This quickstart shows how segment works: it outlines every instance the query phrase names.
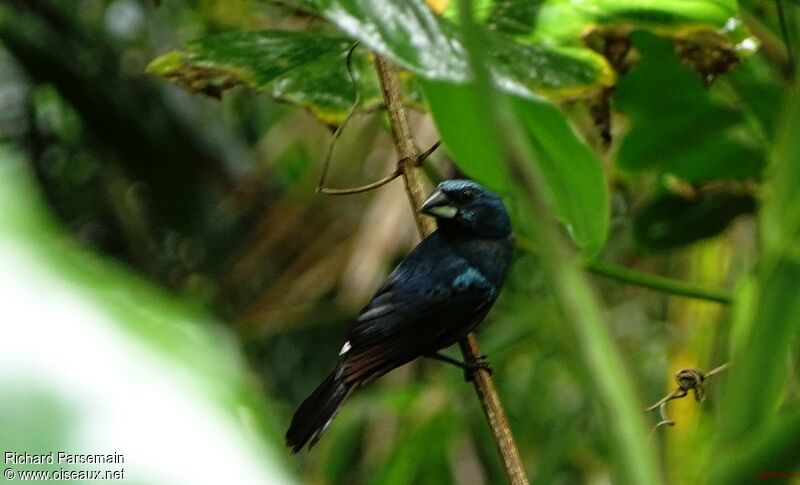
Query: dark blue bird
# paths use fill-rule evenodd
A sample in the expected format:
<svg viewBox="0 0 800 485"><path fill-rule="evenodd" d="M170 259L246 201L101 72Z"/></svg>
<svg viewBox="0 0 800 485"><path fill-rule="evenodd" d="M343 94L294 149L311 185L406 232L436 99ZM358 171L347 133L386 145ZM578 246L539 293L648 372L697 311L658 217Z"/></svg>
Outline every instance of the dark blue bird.
<svg viewBox="0 0 800 485"><path fill-rule="evenodd" d="M488 365L483 361L462 363L438 354L440 350L461 340L481 323L496 299L506 278L513 251L510 220L500 197L473 182L464 180L449 180L441 183L419 210L436 218L438 229L420 243L390 275L360 314L349 331L336 368L299 407L286 434L286 444L296 453L307 443L312 447L330 423L349 395L357 388L419 357L434 357L464 367L467 372Z"/></svg>

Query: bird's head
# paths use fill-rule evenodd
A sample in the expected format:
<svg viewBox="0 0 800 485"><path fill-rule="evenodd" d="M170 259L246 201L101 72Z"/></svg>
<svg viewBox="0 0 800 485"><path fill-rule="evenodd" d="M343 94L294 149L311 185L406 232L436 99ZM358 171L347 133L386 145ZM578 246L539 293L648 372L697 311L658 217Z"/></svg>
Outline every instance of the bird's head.
<svg viewBox="0 0 800 485"><path fill-rule="evenodd" d="M455 232L481 238L507 238L511 232L510 220L503 202L497 195L485 189L477 183L466 180L448 180L440 183L436 189L420 208L421 212L432 216L437 219L439 230L447 232Z"/></svg>

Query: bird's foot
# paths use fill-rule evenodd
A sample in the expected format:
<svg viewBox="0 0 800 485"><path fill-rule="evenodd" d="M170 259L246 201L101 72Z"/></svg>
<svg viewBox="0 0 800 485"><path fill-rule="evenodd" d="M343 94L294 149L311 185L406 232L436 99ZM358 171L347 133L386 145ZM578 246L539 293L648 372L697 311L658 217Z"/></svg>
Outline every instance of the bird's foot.
<svg viewBox="0 0 800 485"><path fill-rule="evenodd" d="M491 375L493 370L488 360L486 355L481 355L462 362L437 352L426 355L426 357L438 360L455 366L460 368L464 371L465 381L469 382L473 380L474 373L480 369L484 369Z"/></svg>
<svg viewBox="0 0 800 485"><path fill-rule="evenodd" d="M465 381L469 382L473 380L475 372L481 369L487 371L489 375L493 375L493 369L486 355L481 355L465 361L463 364L465 379Z"/></svg>

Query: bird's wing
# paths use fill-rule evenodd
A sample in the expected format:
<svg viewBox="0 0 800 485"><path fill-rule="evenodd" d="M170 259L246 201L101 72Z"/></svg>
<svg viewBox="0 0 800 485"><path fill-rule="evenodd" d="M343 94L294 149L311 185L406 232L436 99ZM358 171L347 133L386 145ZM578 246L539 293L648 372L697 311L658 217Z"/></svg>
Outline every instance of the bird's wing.
<svg viewBox="0 0 800 485"><path fill-rule="evenodd" d="M484 318L496 296L496 290L479 271L455 254L418 247L390 276L378 292L360 314L350 331L343 352L342 372L346 381L363 382L373 379L420 356L436 351L462 337Z"/></svg>

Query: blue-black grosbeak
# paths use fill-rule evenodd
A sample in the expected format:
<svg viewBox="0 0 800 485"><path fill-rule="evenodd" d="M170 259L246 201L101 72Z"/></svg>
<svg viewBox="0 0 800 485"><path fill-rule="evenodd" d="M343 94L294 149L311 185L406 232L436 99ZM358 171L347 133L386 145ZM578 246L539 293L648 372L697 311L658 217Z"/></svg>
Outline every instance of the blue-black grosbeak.
<svg viewBox="0 0 800 485"><path fill-rule="evenodd" d="M437 219L437 230L421 242L390 275L356 319L341 350L339 364L297 409L286 435L287 446L297 453L307 443L312 447L330 423L349 395L357 388L419 357L436 357L438 351L455 343L472 331L484 318L496 299L506 278L514 247L508 214L500 198L474 182L463 180L449 180L441 183L419 210ZM468 372L476 367L486 366L485 362L467 362L461 364ZM438 357L459 364L443 356Z"/></svg>

